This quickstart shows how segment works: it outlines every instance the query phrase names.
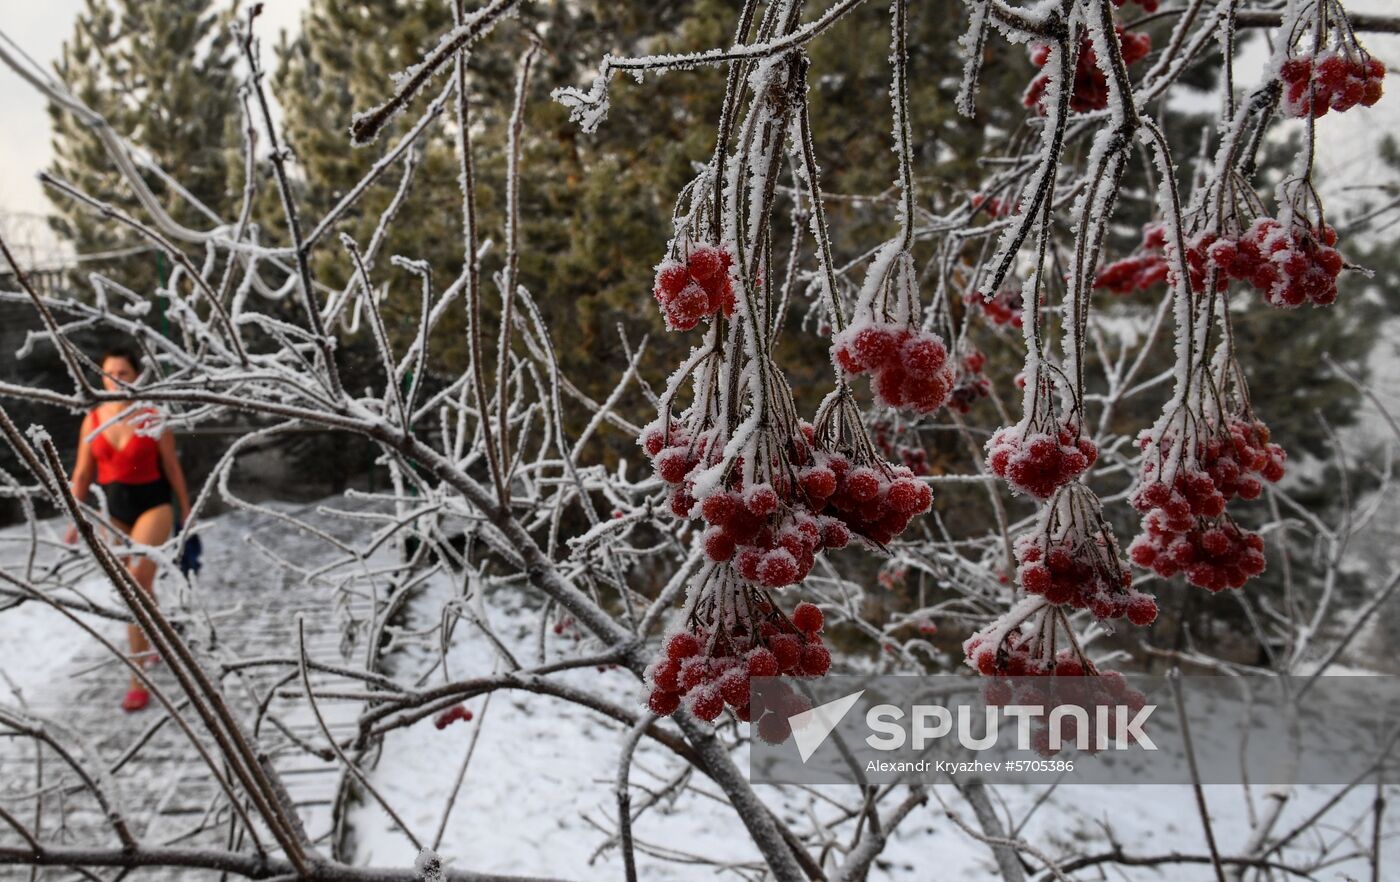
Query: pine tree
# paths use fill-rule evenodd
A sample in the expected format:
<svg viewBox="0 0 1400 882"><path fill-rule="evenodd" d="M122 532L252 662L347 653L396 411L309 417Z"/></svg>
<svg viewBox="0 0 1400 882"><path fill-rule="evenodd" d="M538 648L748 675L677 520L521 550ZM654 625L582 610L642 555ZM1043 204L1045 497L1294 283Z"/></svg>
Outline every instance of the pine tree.
<svg viewBox="0 0 1400 882"><path fill-rule="evenodd" d="M573 82L581 66L653 27L664 13L617 9L610 3L560 3L524 8L489 41L475 48L469 63L478 209L483 236L499 228L504 205L504 126L513 98L513 67L529 30L549 33L549 47L537 65L529 101L525 146L527 174L522 194L522 283L532 291L550 321L574 322L628 270L629 312L636 318L634 291L649 287L650 267L663 244L668 208L655 203L656 162L683 170L676 144L641 163L596 151L602 168L592 166L589 145L580 143L577 129L547 96L553 86ZM306 186L299 195L313 216L326 210L369 169L381 152L374 147L351 150L345 132L353 113L380 102L391 85L391 77L413 63L451 24L451 6L422 0L313 0L295 40L283 42L274 88L285 110L284 128ZM400 215L415 220L391 229L373 273L375 283L388 283L390 294L384 305L391 340L412 331L418 315L418 280L390 266L387 257L396 254L427 261L443 286L459 275L463 262L460 228L461 200L455 119L450 111L419 140L417 168ZM401 183L400 170L388 171L338 227L363 246ZM438 325L430 371L457 373L466 365L463 311L455 310ZM504 251L498 241L483 265L483 302L488 323L500 301L490 279ZM344 260L326 247L317 263L319 281L342 286ZM377 143L391 144L418 116L431 96L421 96L403 117L390 125ZM577 349L598 343L590 321L560 354L570 364ZM655 138L651 130L613 139L639 152ZM611 335L615 318L603 321Z"/></svg>
<svg viewBox="0 0 1400 882"><path fill-rule="evenodd" d="M238 76L233 69L234 49L225 11L213 0L87 0L56 66L57 74L80 100L102 115L118 134L130 140L215 214L226 217L232 200L228 191L229 165L238 144ZM89 126L57 106L50 106L55 160L49 172L88 193L143 218L144 213ZM51 194L57 213L53 226L81 255L118 250L141 243L135 237L61 195ZM152 292L162 272L163 257L149 252L94 264L98 270L139 292ZM155 175L146 172L145 181L176 220L199 228L211 221Z"/></svg>
<svg viewBox="0 0 1400 882"><path fill-rule="evenodd" d="M283 125L301 177L307 183L301 194L309 217L319 216L368 171L380 154L377 148L351 149L346 129L353 112L379 102L390 85L390 76L416 61L421 50L452 23L449 5L418 0L361 0L349 3L313 0L295 39L282 41L273 88L285 113ZM382 253L425 257L438 254L437 239L451 240L460 198L455 184L456 162L448 131L437 125L419 144L419 164L402 216L412 218L411 231L390 230L391 238ZM382 177L367 199L343 220L340 228L364 245L398 186L401 174L396 170ZM380 143L392 143L416 120L425 99L388 127ZM452 265L434 265L439 274L453 272ZM325 283L340 284L344 279L321 278ZM330 263L345 264L338 254Z"/></svg>

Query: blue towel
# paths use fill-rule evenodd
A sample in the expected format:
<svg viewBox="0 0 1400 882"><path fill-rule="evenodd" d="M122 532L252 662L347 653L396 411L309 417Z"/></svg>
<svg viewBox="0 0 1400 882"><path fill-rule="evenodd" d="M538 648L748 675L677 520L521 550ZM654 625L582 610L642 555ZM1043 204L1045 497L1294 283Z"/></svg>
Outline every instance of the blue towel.
<svg viewBox="0 0 1400 882"><path fill-rule="evenodd" d="M201 570L202 542L200 536L196 534L188 537L185 542L179 564L182 573L187 577L192 573L197 573ZM177 536L183 527L182 523L177 521L174 528L174 532Z"/></svg>

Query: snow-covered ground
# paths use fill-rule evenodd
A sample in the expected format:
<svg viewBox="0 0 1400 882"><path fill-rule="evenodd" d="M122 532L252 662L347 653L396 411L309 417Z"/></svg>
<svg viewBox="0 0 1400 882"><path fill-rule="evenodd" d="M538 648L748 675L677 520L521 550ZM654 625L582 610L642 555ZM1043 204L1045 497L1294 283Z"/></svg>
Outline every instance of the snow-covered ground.
<svg viewBox="0 0 1400 882"><path fill-rule="evenodd" d="M623 876L619 851L610 844L616 828L615 778L624 733L618 725L560 700L523 691L505 691L469 702L476 718L438 731L429 719L389 735L371 780L422 841L432 843L464 757L473 752L438 850L451 864L473 870L546 875L579 880L615 880ZM1062 787L1046 796L1045 787L999 787L993 796L1004 825L1057 861L1109 851L1108 830L1128 855L1205 854L1193 793L1185 786ZM759 860L740 823L711 782L696 774L692 789L665 797L635 824L640 879L695 880L714 878L713 860L743 871ZM900 827L870 875L873 880L997 879L991 852L945 816L942 801L969 825L978 826L969 805L951 785L944 785ZM51 700L71 690L89 640L61 617L32 603L0 612L0 702L12 704L11 688ZM1343 798L1316 830L1297 840L1310 854L1327 841L1336 860L1318 868L1313 879L1372 879L1366 860L1351 856L1370 837L1374 784L1368 783ZM540 609L537 600L510 585L489 589L476 608L518 660L527 665L537 659ZM350 812L355 862L402 867L411 866L418 852L376 804L365 800ZM202 533L220 567L230 566L220 553L242 547L251 531L274 553L305 562L317 553L308 538L270 524L254 529L246 513L206 521ZM758 793L799 832L838 811L830 799L849 799L849 788L819 787L802 790L762 786ZM1212 786L1205 789L1222 854L1237 854L1248 840L1251 818L1243 787ZM453 679L489 675L500 668L498 655L479 629L463 618L448 656ZM634 809L681 774L685 766L661 747L643 742L632 771ZM626 671L589 668L553 675L563 682L602 691L621 704L637 701L638 684ZM1076 879L1213 880L1208 864L1082 870ZM442 577L431 582L413 603L407 631L432 625L456 586ZM1338 787L1298 787L1275 830L1290 830L1325 803ZM1381 879L1400 878L1400 815L1392 811L1384 819ZM391 655L397 674L409 676L431 662L433 653L410 643ZM550 657L590 652L586 639L544 628ZM234 602L239 579L232 572L207 602L223 608ZM122 625L106 621L98 626L109 637L120 638ZM0 531L0 540L12 551L20 530ZM747 768L747 750L737 745L733 751L740 768ZM833 846L843 848L852 833L848 824ZM1253 788L1256 811L1266 788ZM282 591L306 591L292 581ZM1400 787L1386 788L1393 803Z"/></svg>
<svg viewBox="0 0 1400 882"><path fill-rule="evenodd" d="M619 879L623 870L617 848L602 848L616 831L615 778L623 728L570 704L525 692L506 692L469 702L476 719L438 731L426 722L389 737L372 780L421 840L432 841L464 756L476 737L475 749L445 830L440 853L455 865L476 870L603 880ZM1109 851L1106 828L1130 855L1206 854L1194 794L1189 786L1070 786L1045 794L1046 787L997 787L996 798L1004 823L1056 860ZM640 879L689 880L713 877L712 867L660 861L653 855L696 855L740 866L758 859L741 825L712 784L697 776L698 793L686 793L643 815L635 825ZM870 878L896 880L997 878L991 852L944 816L940 798L974 828L977 820L957 790L949 783L900 827ZM536 657L539 611L511 587L489 592L483 605L494 632L526 664ZM362 804L353 815L358 861L395 864L411 861L417 852L380 807ZM760 786L760 795L798 831L836 813L827 797L850 799L850 788L827 786L806 790ZM1222 854L1238 854L1249 837L1251 817L1243 787L1218 785L1205 788ZM454 678L489 675L497 668L497 654L480 631L463 622L448 658ZM681 772L684 765L663 748L643 742L633 772L633 806ZM1343 830L1362 819L1355 833L1367 836L1374 785L1347 794L1329 816L1328 838L1344 838ZM626 672L588 669L557 675L565 682L608 691L618 702L638 701L638 685ZM1310 815L1340 787L1300 786L1275 829L1288 830ZM1130 868L1106 878L1208 880L1215 877L1209 865L1173 865L1161 869ZM426 627L452 589L443 581L420 597L414 627ZM1353 858L1328 867L1318 879L1370 878L1366 860ZM1400 877L1400 841L1383 851L1384 878ZM573 639L548 632L552 648L574 653ZM397 662L412 671L428 657L406 651ZM1400 837L1400 820L1392 813L1385 826L1391 841ZM747 769L747 751L741 745L733 751L740 768ZM1255 810L1266 788L1254 787Z"/></svg>
<svg viewBox="0 0 1400 882"><path fill-rule="evenodd" d="M26 602L20 607L0 612L0 701L15 704L33 697L52 685L55 671L64 670L79 652L82 644L74 638L79 631L70 621L50 607Z"/></svg>

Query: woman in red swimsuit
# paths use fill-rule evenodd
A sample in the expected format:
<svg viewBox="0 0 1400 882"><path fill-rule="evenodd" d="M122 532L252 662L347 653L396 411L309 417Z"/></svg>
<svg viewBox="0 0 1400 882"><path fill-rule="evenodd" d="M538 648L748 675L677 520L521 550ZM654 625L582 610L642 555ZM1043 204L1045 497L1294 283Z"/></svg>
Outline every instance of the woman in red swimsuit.
<svg viewBox="0 0 1400 882"><path fill-rule="evenodd" d="M126 400L103 403L85 417L79 439L77 462L71 478L71 491L79 501L85 500L94 479L104 489L111 523L140 545L159 546L170 538L173 524L172 490L185 520L189 517L189 502L186 481L176 454L173 433L163 430L157 439L139 431L150 422L155 412L149 409L126 413L122 418L108 424L131 405ZM131 388L140 374L140 357L130 350L111 349L102 357L103 385L111 393ZM134 554L123 561L141 588L154 596L155 561ZM121 707L128 712L140 710L149 703L149 693L134 675ZM130 649L139 662L149 661L150 645L140 628L134 624L128 627ZM68 542L77 541L76 528L70 528Z"/></svg>

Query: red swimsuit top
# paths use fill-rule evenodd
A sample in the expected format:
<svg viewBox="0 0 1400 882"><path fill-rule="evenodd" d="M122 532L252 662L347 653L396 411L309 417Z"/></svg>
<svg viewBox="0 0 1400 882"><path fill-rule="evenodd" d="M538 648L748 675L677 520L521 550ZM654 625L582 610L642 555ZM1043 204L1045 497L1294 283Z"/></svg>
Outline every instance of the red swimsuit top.
<svg viewBox="0 0 1400 882"><path fill-rule="evenodd" d="M134 434L121 448L114 447L107 439L104 433L98 433L91 442L91 450L97 465L97 483L104 485L114 483L137 484L149 483L163 479L157 439L138 433ZM91 414L95 426L103 422L94 410Z"/></svg>

